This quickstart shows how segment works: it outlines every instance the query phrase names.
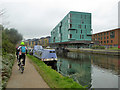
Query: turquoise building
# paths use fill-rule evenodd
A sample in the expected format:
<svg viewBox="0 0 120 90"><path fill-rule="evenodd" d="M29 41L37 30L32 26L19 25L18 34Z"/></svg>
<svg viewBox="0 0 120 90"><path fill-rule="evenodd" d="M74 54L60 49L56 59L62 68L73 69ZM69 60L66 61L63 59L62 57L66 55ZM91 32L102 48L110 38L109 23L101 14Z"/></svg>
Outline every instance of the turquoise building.
<svg viewBox="0 0 120 90"><path fill-rule="evenodd" d="M91 23L91 13L80 12L70 11L60 22L51 32L51 41L50 43L55 46L71 47L78 47L76 48L85 47L89 47L89 45L91 41L92 34Z"/></svg>

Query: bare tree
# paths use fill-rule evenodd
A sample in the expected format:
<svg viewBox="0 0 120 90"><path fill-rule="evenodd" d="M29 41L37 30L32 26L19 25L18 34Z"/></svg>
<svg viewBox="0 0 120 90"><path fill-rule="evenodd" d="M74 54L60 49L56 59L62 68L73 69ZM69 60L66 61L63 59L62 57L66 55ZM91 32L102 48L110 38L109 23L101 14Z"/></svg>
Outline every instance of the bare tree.
<svg viewBox="0 0 120 90"><path fill-rule="evenodd" d="M0 10L0 18L3 14L4 16L5 10L6 9L1 9L3 10Z"/></svg>
<svg viewBox="0 0 120 90"><path fill-rule="evenodd" d="M3 27L7 28L9 26L10 22L6 20L9 16L7 16L6 11L6 9L1 9L0 12L0 24L4 26Z"/></svg>

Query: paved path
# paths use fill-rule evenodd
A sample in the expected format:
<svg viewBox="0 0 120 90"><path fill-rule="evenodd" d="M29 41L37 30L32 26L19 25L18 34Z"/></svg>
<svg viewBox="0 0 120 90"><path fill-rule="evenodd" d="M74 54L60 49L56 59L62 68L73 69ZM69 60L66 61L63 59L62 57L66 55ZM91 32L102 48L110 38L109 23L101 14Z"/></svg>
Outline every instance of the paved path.
<svg viewBox="0 0 120 90"><path fill-rule="evenodd" d="M21 72L18 70L17 61L15 63L13 67L11 78L9 80L6 88L49 88L49 87L42 78L31 63L30 62L28 58L26 58L26 64L24 73L22 75Z"/></svg>

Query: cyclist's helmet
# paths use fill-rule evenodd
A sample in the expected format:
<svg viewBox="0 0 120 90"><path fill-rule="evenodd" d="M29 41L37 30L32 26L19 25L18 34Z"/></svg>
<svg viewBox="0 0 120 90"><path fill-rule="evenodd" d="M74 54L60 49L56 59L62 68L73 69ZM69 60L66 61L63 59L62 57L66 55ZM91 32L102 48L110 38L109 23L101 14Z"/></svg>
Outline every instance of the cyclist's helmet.
<svg viewBox="0 0 120 90"><path fill-rule="evenodd" d="M21 45L24 45L24 42L21 42Z"/></svg>

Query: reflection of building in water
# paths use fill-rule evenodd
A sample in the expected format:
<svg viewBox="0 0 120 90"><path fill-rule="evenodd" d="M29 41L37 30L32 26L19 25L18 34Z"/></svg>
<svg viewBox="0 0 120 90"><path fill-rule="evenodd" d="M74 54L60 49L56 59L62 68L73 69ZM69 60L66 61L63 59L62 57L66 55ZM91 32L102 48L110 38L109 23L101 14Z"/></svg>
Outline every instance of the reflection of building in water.
<svg viewBox="0 0 120 90"><path fill-rule="evenodd" d="M73 52L69 52L65 55L67 55L67 58L69 58L81 61L84 60L85 61L89 61L91 57L90 54L80 53ZM88 55L87 57L85 56Z"/></svg>
<svg viewBox="0 0 120 90"><path fill-rule="evenodd" d="M85 61L79 60L81 61L75 60L73 62L73 59L67 58L59 58L59 61L57 63L58 69L58 73L59 71L62 75L71 77L72 78L77 82L81 84L82 85L86 85L90 86L91 84L91 62L89 58L87 61Z"/></svg>
<svg viewBox="0 0 120 90"><path fill-rule="evenodd" d="M118 87L120 90L120 76L118 76Z"/></svg>
<svg viewBox="0 0 120 90"><path fill-rule="evenodd" d="M99 59L100 55L99 56L95 55L92 57L91 58L91 64L94 64L102 68L108 69L114 71L118 74L120 74L120 58L116 56L116 58L114 55L114 58L110 56L103 56L105 57L101 56L101 59L100 57Z"/></svg>

